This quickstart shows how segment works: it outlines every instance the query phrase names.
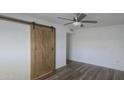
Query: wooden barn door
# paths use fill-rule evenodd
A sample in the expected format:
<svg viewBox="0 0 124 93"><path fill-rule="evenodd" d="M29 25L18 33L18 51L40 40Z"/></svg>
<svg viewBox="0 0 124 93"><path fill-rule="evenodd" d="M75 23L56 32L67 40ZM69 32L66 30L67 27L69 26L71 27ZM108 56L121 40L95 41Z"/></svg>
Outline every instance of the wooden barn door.
<svg viewBox="0 0 124 93"><path fill-rule="evenodd" d="M31 51L32 51L31 55L32 53L31 60L32 60L31 63L31 79L38 79L48 75L54 71L55 67L55 29L48 27L44 27L36 25L35 26L31 26L31 40L32 46Z"/></svg>

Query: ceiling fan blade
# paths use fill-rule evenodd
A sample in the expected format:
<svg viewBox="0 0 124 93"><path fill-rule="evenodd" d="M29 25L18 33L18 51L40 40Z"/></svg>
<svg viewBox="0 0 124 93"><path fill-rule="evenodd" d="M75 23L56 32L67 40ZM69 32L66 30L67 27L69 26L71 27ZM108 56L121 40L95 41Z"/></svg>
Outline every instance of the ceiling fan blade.
<svg viewBox="0 0 124 93"><path fill-rule="evenodd" d="M57 18L64 20L74 21L74 20L66 18L60 17Z"/></svg>
<svg viewBox="0 0 124 93"><path fill-rule="evenodd" d="M83 23L98 23L98 21L92 21L94 20L88 21L89 20L80 21Z"/></svg>
<svg viewBox="0 0 124 93"><path fill-rule="evenodd" d="M86 17L86 14L82 13L80 13L77 17L77 19L79 22L84 18Z"/></svg>
<svg viewBox="0 0 124 93"><path fill-rule="evenodd" d="M73 22L68 23L64 24L65 25L73 24Z"/></svg>

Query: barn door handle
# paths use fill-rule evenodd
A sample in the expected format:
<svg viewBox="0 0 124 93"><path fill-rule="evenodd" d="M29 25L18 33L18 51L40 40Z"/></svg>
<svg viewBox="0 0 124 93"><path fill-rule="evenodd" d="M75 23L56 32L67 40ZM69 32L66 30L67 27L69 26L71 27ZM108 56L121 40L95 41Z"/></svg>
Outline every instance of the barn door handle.
<svg viewBox="0 0 124 93"><path fill-rule="evenodd" d="M52 52L54 49L55 48L52 48Z"/></svg>
<svg viewBox="0 0 124 93"><path fill-rule="evenodd" d="M35 46L35 51L37 51L37 48Z"/></svg>

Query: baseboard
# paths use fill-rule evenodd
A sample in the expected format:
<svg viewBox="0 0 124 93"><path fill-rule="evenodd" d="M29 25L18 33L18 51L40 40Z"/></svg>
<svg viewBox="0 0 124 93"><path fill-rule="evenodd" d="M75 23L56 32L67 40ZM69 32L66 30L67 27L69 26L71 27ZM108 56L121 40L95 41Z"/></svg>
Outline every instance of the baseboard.
<svg viewBox="0 0 124 93"><path fill-rule="evenodd" d="M122 70L121 70L113 68L100 65L94 64L92 64L84 62L73 60L68 59L70 60L68 61L75 62L86 64L99 67L108 69L120 71L124 71Z"/></svg>

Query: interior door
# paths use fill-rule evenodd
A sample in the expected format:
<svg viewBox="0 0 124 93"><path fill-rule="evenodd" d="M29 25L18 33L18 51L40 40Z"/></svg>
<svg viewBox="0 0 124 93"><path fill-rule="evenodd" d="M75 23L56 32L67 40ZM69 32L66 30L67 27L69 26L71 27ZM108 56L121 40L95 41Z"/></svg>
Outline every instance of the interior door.
<svg viewBox="0 0 124 93"><path fill-rule="evenodd" d="M30 54L32 54L31 59L32 57L31 68L31 78L33 79L37 79L45 76L53 72L55 68L55 30L52 28L48 27L44 27L36 25L35 26L31 26L31 36L32 50L31 48L32 53Z"/></svg>

